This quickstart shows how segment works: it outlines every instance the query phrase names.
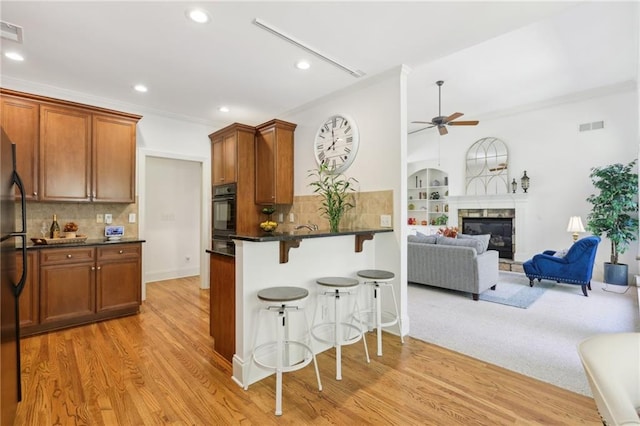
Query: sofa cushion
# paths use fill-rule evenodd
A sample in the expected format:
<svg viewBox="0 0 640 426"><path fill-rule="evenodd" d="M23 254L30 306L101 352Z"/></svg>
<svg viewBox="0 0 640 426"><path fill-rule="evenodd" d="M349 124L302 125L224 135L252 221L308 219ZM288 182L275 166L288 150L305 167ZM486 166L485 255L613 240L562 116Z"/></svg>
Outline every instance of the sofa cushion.
<svg viewBox="0 0 640 426"><path fill-rule="evenodd" d="M481 249L476 252L479 254L481 254L485 252L488 248L489 243L491 235L492 234L469 235L471 234L458 234L458 239L474 239L479 241L483 244Z"/></svg>
<svg viewBox="0 0 640 426"><path fill-rule="evenodd" d="M440 245L444 245L462 247L470 247L475 249L477 254L480 254L484 251L480 251L483 249L483 243L476 239L463 239L444 237L438 237L436 244Z"/></svg>
<svg viewBox="0 0 640 426"><path fill-rule="evenodd" d="M436 242L437 237L434 235L426 235L419 232L417 232L417 235L409 235L408 238L408 242L420 243L431 244L435 244Z"/></svg>

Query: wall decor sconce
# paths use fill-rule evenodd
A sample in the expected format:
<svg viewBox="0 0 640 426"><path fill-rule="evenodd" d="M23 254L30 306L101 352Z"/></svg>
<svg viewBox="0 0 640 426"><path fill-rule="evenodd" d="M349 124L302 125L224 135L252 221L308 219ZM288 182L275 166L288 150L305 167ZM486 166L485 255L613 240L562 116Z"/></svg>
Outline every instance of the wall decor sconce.
<svg viewBox="0 0 640 426"><path fill-rule="evenodd" d="M584 227L582 223L581 218L580 216L571 216L567 228L567 232L571 232L572 234L574 244L577 240L579 235L578 234L585 231Z"/></svg>
<svg viewBox="0 0 640 426"><path fill-rule="evenodd" d="M530 180L528 176L527 177L526 169L521 179L521 186L525 194L529 188L530 184Z"/></svg>
<svg viewBox="0 0 640 426"><path fill-rule="evenodd" d="M515 193L517 189L517 183L515 179L516 178L514 178L511 184L512 189L512 193Z"/></svg>

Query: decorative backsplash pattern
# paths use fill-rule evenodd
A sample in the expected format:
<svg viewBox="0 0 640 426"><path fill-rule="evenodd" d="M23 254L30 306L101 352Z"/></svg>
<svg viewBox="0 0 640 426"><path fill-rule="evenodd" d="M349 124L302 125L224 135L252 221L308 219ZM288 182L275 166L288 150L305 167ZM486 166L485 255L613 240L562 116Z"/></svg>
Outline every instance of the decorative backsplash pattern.
<svg viewBox="0 0 640 426"><path fill-rule="evenodd" d="M112 225L123 225L125 229L125 237L138 237L138 209L137 202L133 204L107 203L67 203L39 202L27 202L27 238L42 237L41 228L45 227L48 237L48 230L52 223L53 214L57 215L58 222L62 231L66 223L75 222L79 228L77 234L86 235L90 238L99 238L104 236L104 228L107 223L96 223L96 214L112 214ZM136 213L136 223L128 223L129 213ZM20 204L16 202L16 219L19 220L20 214Z"/></svg>
<svg viewBox="0 0 640 426"><path fill-rule="evenodd" d="M341 222L340 228L380 228L380 214L393 215L393 190L385 191L360 192L354 193L355 207L347 212ZM306 224L317 224L320 230L329 230L329 220L322 216L319 210L322 203L322 197L318 195L294 196L294 204L290 206L278 205L273 217L278 219L279 213L283 214L284 223L279 224L279 231L286 232L297 225ZM290 213L294 214L294 223L289 222Z"/></svg>

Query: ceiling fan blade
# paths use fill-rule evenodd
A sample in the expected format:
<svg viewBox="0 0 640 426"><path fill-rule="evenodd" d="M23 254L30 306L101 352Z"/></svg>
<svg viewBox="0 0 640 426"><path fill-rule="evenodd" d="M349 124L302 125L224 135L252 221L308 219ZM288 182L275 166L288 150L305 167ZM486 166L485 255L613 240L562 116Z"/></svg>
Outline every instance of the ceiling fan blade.
<svg viewBox="0 0 640 426"><path fill-rule="evenodd" d="M440 134L441 135L445 135L449 133L444 125L440 125L439 127L438 125L438 130Z"/></svg>
<svg viewBox="0 0 640 426"><path fill-rule="evenodd" d="M447 123L456 119L464 115L465 114L458 112L456 112L447 117L442 121L445 123Z"/></svg>
<svg viewBox="0 0 640 426"><path fill-rule="evenodd" d="M428 121L413 121L410 123L423 124L432 124L432 122Z"/></svg>
<svg viewBox="0 0 640 426"><path fill-rule="evenodd" d="M468 121L462 121L452 122L446 123L449 125L475 125L479 124L479 121L477 120L470 120Z"/></svg>

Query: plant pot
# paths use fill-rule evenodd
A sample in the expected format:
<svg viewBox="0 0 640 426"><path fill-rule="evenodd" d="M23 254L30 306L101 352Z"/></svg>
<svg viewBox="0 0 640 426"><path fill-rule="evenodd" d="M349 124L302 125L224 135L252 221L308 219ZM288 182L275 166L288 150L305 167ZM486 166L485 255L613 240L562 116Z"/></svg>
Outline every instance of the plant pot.
<svg viewBox="0 0 640 426"><path fill-rule="evenodd" d="M604 262L604 282L608 284L621 285L628 285L628 264L613 264L609 262Z"/></svg>

